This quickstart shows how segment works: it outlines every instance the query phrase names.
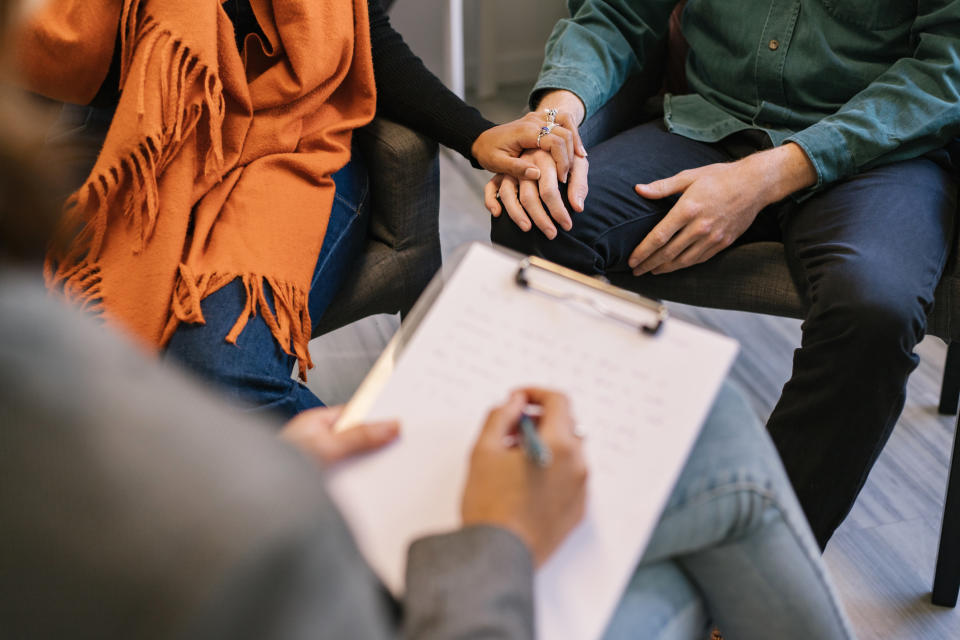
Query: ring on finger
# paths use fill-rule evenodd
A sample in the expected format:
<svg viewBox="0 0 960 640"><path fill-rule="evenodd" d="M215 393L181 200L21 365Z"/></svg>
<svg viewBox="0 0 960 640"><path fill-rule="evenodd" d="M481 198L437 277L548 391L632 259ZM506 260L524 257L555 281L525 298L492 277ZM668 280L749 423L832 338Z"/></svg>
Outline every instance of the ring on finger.
<svg viewBox="0 0 960 640"><path fill-rule="evenodd" d="M540 148L541 146L541 140L543 136L550 134L552 130L557 124L550 122L540 128L537 138L537 147Z"/></svg>
<svg viewBox="0 0 960 640"><path fill-rule="evenodd" d="M554 108L544 110L546 115L548 123L556 123L556 118L558 114L558 110Z"/></svg>

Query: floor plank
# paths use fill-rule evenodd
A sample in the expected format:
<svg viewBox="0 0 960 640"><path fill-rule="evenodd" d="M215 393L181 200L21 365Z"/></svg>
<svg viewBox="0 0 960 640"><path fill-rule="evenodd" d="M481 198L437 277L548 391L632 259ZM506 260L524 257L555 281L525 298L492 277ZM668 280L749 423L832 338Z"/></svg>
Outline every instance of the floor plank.
<svg viewBox="0 0 960 640"><path fill-rule="evenodd" d="M960 637L960 619L956 611L933 606L928 601L939 530L932 527L922 517L866 529L853 530L846 528L837 533L824 555L852 623L862 639L879 638L913 638L946 639Z"/></svg>

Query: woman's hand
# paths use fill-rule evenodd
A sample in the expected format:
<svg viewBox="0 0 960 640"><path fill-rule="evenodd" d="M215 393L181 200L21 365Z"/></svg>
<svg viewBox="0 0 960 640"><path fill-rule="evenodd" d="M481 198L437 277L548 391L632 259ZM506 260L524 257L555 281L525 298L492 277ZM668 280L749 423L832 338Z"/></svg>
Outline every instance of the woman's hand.
<svg viewBox="0 0 960 640"><path fill-rule="evenodd" d="M329 465L360 454L378 449L395 440L399 433L399 425L395 420L361 425L337 432L333 431L333 426L342 413L343 406L336 407L312 409L299 414L286 423L279 435L284 438L325 465Z"/></svg>
<svg viewBox="0 0 960 640"><path fill-rule="evenodd" d="M585 106L578 96L567 90L554 90L543 95L536 111L529 115L539 114L543 119L549 109L556 110L558 123L562 114L565 128L575 135L578 142L577 153L573 155L569 168L550 161L550 157L536 149L525 152L522 158L531 160L537 167L537 175L502 172L489 181L485 188L485 205L494 217L499 217L504 207L512 220L524 231L530 230L534 223L550 240L557 236L556 224L569 231L572 227L572 219L561 197L560 183L567 184L567 197L572 210L582 213L588 190L587 178L589 167L586 150L580 138L578 128L585 116ZM541 139L541 147L552 135L544 135Z"/></svg>
<svg viewBox="0 0 960 640"><path fill-rule="evenodd" d="M559 110L555 119L556 124L547 135L541 135L541 129L548 123L545 111L529 113L517 120L493 127L482 133L472 145L471 152L479 164L491 172L535 180L541 178L541 168L529 159L520 157L526 149L539 149L548 152L554 163L556 173L566 179L577 157L585 157L586 151L577 131L577 127L572 114Z"/></svg>

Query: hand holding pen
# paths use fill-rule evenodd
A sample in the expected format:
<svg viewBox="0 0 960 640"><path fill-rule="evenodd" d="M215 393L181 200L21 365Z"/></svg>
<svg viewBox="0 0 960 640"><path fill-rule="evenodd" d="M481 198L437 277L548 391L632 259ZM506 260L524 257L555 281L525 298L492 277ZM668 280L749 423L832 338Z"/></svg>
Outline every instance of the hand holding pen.
<svg viewBox="0 0 960 640"><path fill-rule="evenodd" d="M530 388L513 392L507 402L490 413L472 453L469 472L462 502L462 517L464 526L485 524L502 527L517 535L529 548L537 565L542 564L583 517L586 502L587 470L581 439L577 436L568 400L562 393ZM535 425L532 414L523 419L529 404L541 409ZM521 448L515 445L518 432L524 444ZM532 437L521 435L532 430Z"/></svg>

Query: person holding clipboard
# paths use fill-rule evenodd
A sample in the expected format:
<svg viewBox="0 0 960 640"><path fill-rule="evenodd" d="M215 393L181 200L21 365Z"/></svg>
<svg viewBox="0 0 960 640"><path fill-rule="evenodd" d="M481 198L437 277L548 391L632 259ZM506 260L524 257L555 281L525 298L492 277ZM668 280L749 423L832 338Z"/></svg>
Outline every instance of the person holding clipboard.
<svg viewBox="0 0 960 640"><path fill-rule="evenodd" d="M0 278L0 371L9 384L0 385L4 446L0 447L0 536L4 541L4 571L0 573L0 613L5 631L18 638L110 637L121 627L125 638L230 638L534 638L533 574L581 518L589 475L567 398L538 388L516 391L489 415L473 451L462 506L462 529L418 540L409 550L406 591L401 604L389 597L363 561L335 506L325 494L318 465L286 444L291 442L328 465L392 441L398 426L380 423L334 434L335 409L316 409L299 415L275 438L268 423L232 408L175 369L161 366L82 316L61 307L36 282L8 263ZM837 639L852 637L772 446L740 394L724 387L604 638L705 638L704 621L713 620L730 638ZM539 463L516 439L529 404L542 408L535 431L542 444ZM64 391L45 403L35 401L50 387ZM2 233L3 245L20 236Z"/></svg>
<svg viewBox="0 0 960 640"><path fill-rule="evenodd" d="M335 409L318 409L298 415L276 438L258 417L236 411L178 372L158 365L83 317L62 309L30 280L6 266L0 282L0 368L6 380L16 365L17 384L0 386L4 439L0 452L0 533L8 553L0 579L3 627L18 638L106 637L122 623L127 638L252 638L534 638L533 575L581 518L589 475L567 398L545 390L521 389L490 413L474 449L462 509L462 529L418 540L409 550L406 593L401 604L388 597L365 564L324 487L317 465L283 442L292 442L319 460L340 460L392 441L398 427L379 423L334 435ZM712 620L730 638L852 638L773 448L740 394L724 388L604 638L706 638L705 620ZM549 463L537 463L516 440L523 412L531 402L542 407L536 435L551 452ZM70 390L54 402L36 403L37 392L51 384Z"/></svg>

